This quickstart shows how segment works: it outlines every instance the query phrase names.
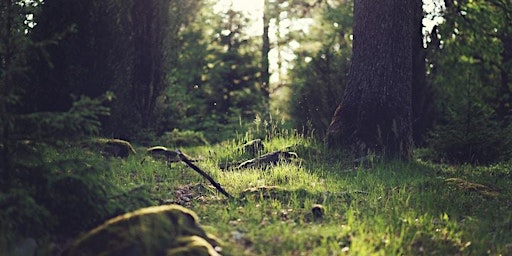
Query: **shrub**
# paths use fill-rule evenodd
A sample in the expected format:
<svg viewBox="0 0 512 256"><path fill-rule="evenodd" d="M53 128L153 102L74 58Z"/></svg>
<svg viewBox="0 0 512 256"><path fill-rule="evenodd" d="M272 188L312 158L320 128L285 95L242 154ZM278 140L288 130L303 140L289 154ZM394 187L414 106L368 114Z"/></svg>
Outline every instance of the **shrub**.
<svg viewBox="0 0 512 256"><path fill-rule="evenodd" d="M0 208L2 209L0 212L0 255L4 255L9 250L9 246L15 244L18 237L27 237L42 236L48 228L52 226L49 210L45 208L37 203L33 196L22 187L13 187L4 193L0 192Z"/></svg>
<svg viewBox="0 0 512 256"><path fill-rule="evenodd" d="M510 134L510 128L502 127L498 122L491 120L489 116L485 115L476 115L471 120L461 118L452 120L446 124L437 126L430 134L428 141L429 145L434 152L436 158L445 161L453 163L488 164L507 159L512 154L512 138Z"/></svg>

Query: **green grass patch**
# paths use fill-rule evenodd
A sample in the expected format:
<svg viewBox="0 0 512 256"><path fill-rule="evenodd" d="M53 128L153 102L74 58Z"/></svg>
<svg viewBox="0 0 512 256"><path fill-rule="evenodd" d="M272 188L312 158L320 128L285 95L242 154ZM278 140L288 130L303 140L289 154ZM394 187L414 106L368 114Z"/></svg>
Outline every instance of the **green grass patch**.
<svg viewBox="0 0 512 256"><path fill-rule="evenodd" d="M135 158L124 161L123 175L118 176L118 184L128 187L140 184L149 184L152 188L150 192L154 199L162 197L160 201L178 201L197 212L206 228L224 241L223 253L227 255L408 255L505 255L511 253L512 222L511 183L510 164L504 164L486 167L438 165L418 160L407 163L399 162L373 163L369 166L354 165L342 154L328 151L322 144L290 133L264 140L265 148L263 153L284 149L296 152L302 160L257 168L221 170L221 163L247 160L249 156L240 150L243 139L230 141L211 146L182 149L200 161L196 164L208 173L237 199L231 200L227 199L196 173L183 164L176 164L170 168L160 162L153 162L141 167ZM481 188L465 187L449 180L455 178L483 186L494 193L487 193ZM323 216L317 218L312 212L312 207L317 204L323 205L325 211ZM185 201L174 198L184 194L190 197ZM136 176L130 170L141 170Z"/></svg>
<svg viewBox="0 0 512 256"><path fill-rule="evenodd" d="M207 231L217 236L222 241L223 255L512 255L512 183L511 164L506 163L490 166L454 166L435 164L418 160L407 162L373 162L363 165L353 164L346 155L326 149L322 143L289 132L262 139L266 147L261 154L279 150L295 151L300 159L279 162L274 165L239 169L235 168L221 169L226 162L242 162L252 157L239 148L251 136L208 146L181 148L184 153L197 160L195 164L212 176L235 199L228 199L220 193L206 180L183 163L166 163L139 153L124 159L102 157L78 149L68 150L67 154L84 157L92 154L95 161L104 161L111 169L104 177L112 182L116 194L110 196L111 200L133 203L124 209L153 205L178 203L196 212ZM63 159L62 153L47 150L46 155L51 159ZM323 206L323 213L314 212L317 205Z"/></svg>

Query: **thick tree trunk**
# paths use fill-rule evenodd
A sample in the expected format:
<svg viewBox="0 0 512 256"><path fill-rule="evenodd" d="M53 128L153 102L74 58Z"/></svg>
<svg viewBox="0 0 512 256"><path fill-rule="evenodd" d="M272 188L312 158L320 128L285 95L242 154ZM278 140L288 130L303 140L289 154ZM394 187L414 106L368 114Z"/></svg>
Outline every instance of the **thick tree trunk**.
<svg viewBox="0 0 512 256"><path fill-rule="evenodd" d="M327 142L330 147L334 146L352 150L357 155L365 155L372 152L390 157L409 158L413 146L412 139L412 105L411 100L412 64L413 2L409 0L390 0L386 1L356 0L354 4L354 37L352 62L348 80L348 84L342 102L337 108L327 132Z"/></svg>

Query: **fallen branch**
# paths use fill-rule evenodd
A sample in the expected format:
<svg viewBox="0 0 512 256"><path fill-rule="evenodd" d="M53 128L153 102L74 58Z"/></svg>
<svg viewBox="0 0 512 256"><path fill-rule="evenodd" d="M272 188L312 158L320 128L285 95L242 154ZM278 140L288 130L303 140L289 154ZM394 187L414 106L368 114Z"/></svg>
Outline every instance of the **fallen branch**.
<svg viewBox="0 0 512 256"><path fill-rule="evenodd" d="M176 152L179 158L190 167L204 177L220 192L227 197L231 199L234 196L232 196L221 187L219 183L218 183L210 176L195 165L179 150L176 151Z"/></svg>

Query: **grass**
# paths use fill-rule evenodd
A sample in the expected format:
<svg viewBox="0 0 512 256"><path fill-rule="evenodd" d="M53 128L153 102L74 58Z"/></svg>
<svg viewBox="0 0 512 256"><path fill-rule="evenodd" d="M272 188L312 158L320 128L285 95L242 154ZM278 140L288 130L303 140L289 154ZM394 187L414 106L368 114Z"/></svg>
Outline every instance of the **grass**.
<svg viewBox="0 0 512 256"><path fill-rule="evenodd" d="M114 183L127 191L143 185L152 200L157 204L178 202L195 211L208 231L214 234L223 242L223 254L228 255L506 255L512 255L512 181L509 163L485 167L440 165L417 160L407 163L402 162L372 163L366 166L354 166L341 154L330 152L322 145L310 139L289 133L265 138L265 152L286 148L296 152L301 157L301 161L283 162L274 166L237 170L220 170L219 165L226 162L247 160L249 156L239 149L243 140L235 140L207 147L182 148L182 151L199 160L196 164L208 173L237 199L229 200L215 190L205 179L183 164L179 163L168 166L162 162L147 160L141 165L142 155L133 156L125 160L112 160L111 165L115 171L112 177ZM316 204L322 204L326 213L321 217L315 217L311 208Z"/></svg>

